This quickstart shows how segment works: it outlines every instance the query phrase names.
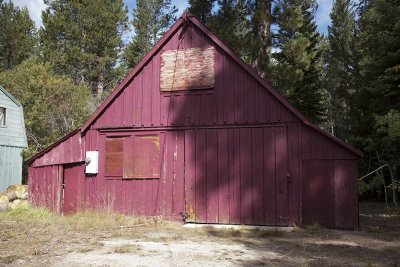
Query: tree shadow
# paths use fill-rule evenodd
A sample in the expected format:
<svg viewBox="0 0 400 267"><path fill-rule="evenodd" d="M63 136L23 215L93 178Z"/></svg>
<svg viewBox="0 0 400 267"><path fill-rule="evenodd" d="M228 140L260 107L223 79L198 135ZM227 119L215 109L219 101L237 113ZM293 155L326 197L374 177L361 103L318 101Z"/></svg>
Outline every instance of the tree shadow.
<svg viewBox="0 0 400 267"><path fill-rule="evenodd" d="M189 24L177 36L178 40L170 40L176 45L175 49L183 49L197 47L205 48L215 46L214 68L215 72L215 85L212 89L194 90L187 90L165 93L164 96L169 98L169 119L171 126L184 128L185 178L185 210L189 222L266 225L288 225L289 216L288 189L288 126L285 118L286 112L276 100L245 70L225 51L220 48L194 25ZM195 80L197 84L202 82Z"/></svg>

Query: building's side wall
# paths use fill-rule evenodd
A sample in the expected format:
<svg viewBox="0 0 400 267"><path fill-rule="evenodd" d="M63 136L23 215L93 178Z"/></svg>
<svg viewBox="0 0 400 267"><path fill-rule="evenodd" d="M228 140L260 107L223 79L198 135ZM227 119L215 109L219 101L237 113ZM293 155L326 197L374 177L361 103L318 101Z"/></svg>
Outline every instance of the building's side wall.
<svg viewBox="0 0 400 267"><path fill-rule="evenodd" d="M11 185L21 184L22 180L22 161L23 161L21 153L23 148L18 147L6 146L0 145L0 191L2 191Z"/></svg>
<svg viewBox="0 0 400 267"><path fill-rule="evenodd" d="M28 167L29 181L29 200L33 205L45 207L55 212L60 213L61 211L62 188L63 170L62 165L46 165L48 166L34 167Z"/></svg>
<svg viewBox="0 0 400 267"><path fill-rule="evenodd" d="M84 161L85 157L85 138L81 137L81 133L79 131L74 134L62 142L57 145L53 147L48 151L33 161L29 166L36 167L50 165L57 165L62 164L73 163L77 162Z"/></svg>
<svg viewBox="0 0 400 267"><path fill-rule="evenodd" d="M82 138L80 132L78 131L75 133L68 137L63 141L53 147L31 162L28 167L28 182L31 202L38 206L44 206L58 213L62 213L62 187L64 172L64 168L76 163L83 164L85 157L85 137ZM85 185L81 182L73 185L71 190L80 193L80 199L82 200L84 195ZM85 177L84 168L79 170L83 172L81 177ZM77 179L77 177L71 177L69 178Z"/></svg>
<svg viewBox="0 0 400 267"><path fill-rule="evenodd" d="M10 185L21 184L22 180L22 157L21 153L23 148L27 146L26 141L26 136L23 118L22 108L19 106L4 93L0 89L0 107L5 108L6 110L6 122L5 126L0 125L0 192Z"/></svg>
<svg viewBox="0 0 400 267"><path fill-rule="evenodd" d="M26 136L24 124L22 108L20 107L5 94L0 90L0 107L6 108L6 123L5 127L0 125L0 145L6 146L21 147L27 147L26 140Z"/></svg>
<svg viewBox="0 0 400 267"><path fill-rule="evenodd" d="M326 227L339 228L354 229L358 227L358 202L357 183L358 157L335 143L327 137L310 128L303 127L302 134L302 153L303 157L302 164L302 224L307 225L317 223Z"/></svg>

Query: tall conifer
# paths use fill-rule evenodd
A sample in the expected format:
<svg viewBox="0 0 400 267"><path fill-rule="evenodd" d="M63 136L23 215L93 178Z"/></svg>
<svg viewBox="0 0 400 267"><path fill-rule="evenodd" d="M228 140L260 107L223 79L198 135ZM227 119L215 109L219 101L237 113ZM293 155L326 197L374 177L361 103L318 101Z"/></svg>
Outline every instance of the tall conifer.
<svg viewBox="0 0 400 267"><path fill-rule="evenodd" d="M8 2L0 1L0 70L7 70L12 69L33 53L34 47L36 44L36 31L33 20L30 17L27 8L20 8L15 6L12 1Z"/></svg>
<svg viewBox="0 0 400 267"><path fill-rule="evenodd" d="M69 75L76 84L82 81L88 82L91 86L92 92L99 100L102 96L104 90L108 91L112 89L120 78L114 70L119 59L119 53L123 45L122 39L122 35L127 28L127 10L122 0L89 0L85 1L73 0L45 0L48 7L42 14L43 24L43 28L40 32L40 39L42 47L43 60L52 64L56 73Z"/></svg>
<svg viewBox="0 0 400 267"><path fill-rule="evenodd" d="M176 19L177 8L171 4L171 0L136 0L136 6L133 11L133 18L132 22L134 30L134 35L131 41L125 50L124 54L128 67L131 68L135 66L140 60L154 45L169 28Z"/></svg>
<svg viewBox="0 0 400 267"><path fill-rule="evenodd" d="M274 11L279 29L275 40L278 50L274 55L275 63L272 79L279 90L298 108L315 123L323 123L326 106L324 102L324 89L320 79L323 73L322 66L322 55L323 49L322 42L322 38L316 29L316 25L314 19L314 15L316 7L316 2L311 0L279 0L276 5Z"/></svg>
<svg viewBox="0 0 400 267"><path fill-rule="evenodd" d="M355 91L355 86L354 82L356 73L355 47L355 14L351 6L351 0L335 0L330 17L332 21L331 26L328 27L329 51L327 58L328 67L327 68L327 87L330 97L330 103L329 118L333 134L343 139L347 139L349 137L351 109L354 103L352 103L353 94Z"/></svg>

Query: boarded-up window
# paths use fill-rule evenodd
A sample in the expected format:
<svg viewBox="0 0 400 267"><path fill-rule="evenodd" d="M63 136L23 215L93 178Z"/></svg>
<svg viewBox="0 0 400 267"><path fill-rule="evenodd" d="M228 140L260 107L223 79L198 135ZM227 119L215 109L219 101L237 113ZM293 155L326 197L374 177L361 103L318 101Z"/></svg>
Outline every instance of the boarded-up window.
<svg viewBox="0 0 400 267"><path fill-rule="evenodd" d="M124 139L126 138L106 138L105 149L105 175L108 176L122 176L123 172L123 155Z"/></svg>
<svg viewBox="0 0 400 267"><path fill-rule="evenodd" d="M126 139L124 147L125 151L124 156L124 160L123 178L160 178L160 170L161 166L160 161L160 138L158 134L151 134L147 135L137 135Z"/></svg>
<svg viewBox="0 0 400 267"><path fill-rule="evenodd" d="M190 89L209 89L213 87L215 82L214 59L214 50L213 46L208 48L195 48L164 51L161 56L160 88L161 91L172 91Z"/></svg>

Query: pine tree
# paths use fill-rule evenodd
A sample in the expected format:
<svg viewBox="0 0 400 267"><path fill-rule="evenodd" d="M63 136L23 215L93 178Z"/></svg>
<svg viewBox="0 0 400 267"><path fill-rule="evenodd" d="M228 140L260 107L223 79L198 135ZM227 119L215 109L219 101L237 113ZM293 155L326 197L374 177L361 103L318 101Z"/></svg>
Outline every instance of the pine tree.
<svg viewBox="0 0 400 267"><path fill-rule="evenodd" d="M0 70L12 69L32 54L36 43L36 31L33 20L30 17L27 8L21 8L14 6L12 1L3 3L1 0L0 3Z"/></svg>
<svg viewBox="0 0 400 267"><path fill-rule="evenodd" d="M140 60L155 44L169 28L176 19L177 8L171 4L171 0L136 0L136 7L133 11L133 20L132 22L135 34L125 50L124 55L127 66L130 68L134 67Z"/></svg>
<svg viewBox="0 0 400 267"><path fill-rule="evenodd" d="M248 19L249 14L250 10L247 6L247 0L218 0L219 9L218 10L209 21L211 29L216 36L221 39L224 44L225 44L235 52L243 59L246 60L248 57L248 49L246 39L249 31L250 23Z"/></svg>
<svg viewBox="0 0 400 267"><path fill-rule="evenodd" d="M249 54L249 62L262 76L267 77L269 76L270 68L270 60L272 44L271 27L273 21L272 10L272 0L254 0L252 5L251 30L248 36L249 40L248 45L250 51Z"/></svg>
<svg viewBox="0 0 400 267"><path fill-rule="evenodd" d="M353 103L352 99L355 91L355 84L354 84L356 65L354 46L355 38L355 13L352 9L351 4L351 0L335 0L330 17L333 23L328 28L328 36L330 48L327 58L328 69L327 86L330 97L330 111L329 118L333 134L343 139L347 139L350 134L350 127L351 123L350 118L352 111Z"/></svg>
<svg viewBox="0 0 400 267"><path fill-rule="evenodd" d="M214 4L217 0L190 0L188 1L189 5L189 12L190 12L198 19L204 24L208 25L209 20L212 16L212 11Z"/></svg>
<svg viewBox="0 0 400 267"><path fill-rule="evenodd" d="M44 28L40 32L40 38L43 54L43 60L52 64L56 73L69 75L76 85L83 81L90 83L93 94L99 99L103 96L103 91L110 91L115 85L120 78L116 73L116 65L119 59L119 53L123 45L122 38L122 34L127 28L127 10L122 0L89 0L85 1L73 0L45 0L48 7L42 14Z"/></svg>
<svg viewBox="0 0 400 267"><path fill-rule="evenodd" d="M323 86L320 80L322 76L322 55L323 49L322 42L322 38L317 31L314 20L314 16L316 5L314 1L290 0L280 0L276 5L274 11L279 29L275 39L279 52L274 54L275 64L272 75L272 80L279 90L298 108L315 123L320 123L324 120L325 106L323 97L324 91Z"/></svg>
<svg viewBox="0 0 400 267"><path fill-rule="evenodd" d="M364 2L360 9L356 42L357 49L360 53L359 74L356 84L355 104L357 120L352 132L353 138L366 153L366 161L373 164L377 167L385 163L389 164L395 169L399 170L400 164L398 155L400 151L400 137L396 134L400 112L400 29L399 19L400 15L400 2L396 0L376 0Z"/></svg>

